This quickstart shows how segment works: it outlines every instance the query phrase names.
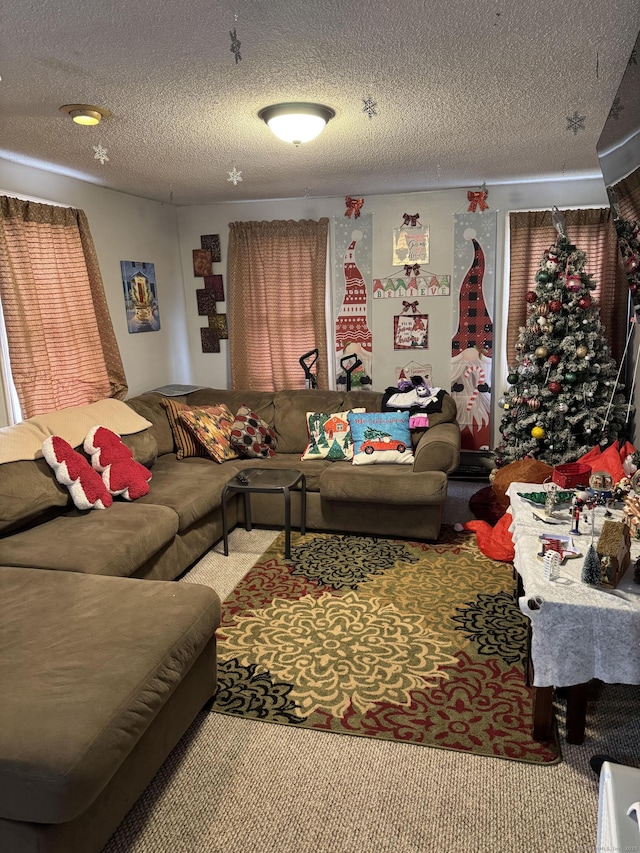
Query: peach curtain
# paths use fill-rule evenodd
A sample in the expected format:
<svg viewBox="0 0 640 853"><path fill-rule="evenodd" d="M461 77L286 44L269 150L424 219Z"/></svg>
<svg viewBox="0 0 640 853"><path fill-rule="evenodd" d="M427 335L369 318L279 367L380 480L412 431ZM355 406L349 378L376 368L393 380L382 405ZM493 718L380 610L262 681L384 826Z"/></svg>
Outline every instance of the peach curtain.
<svg viewBox="0 0 640 853"><path fill-rule="evenodd" d="M125 398L128 388L107 305L95 250L85 214L79 210L26 201L9 197L0 197L0 297L4 318L12 376L24 418L54 410L93 402L106 397Z"/></svg>
<svg viewBox="0 0 640 853"><path fill-rule="evenodd" d="M627 332L627 285L622 279L618 258L617 239L610 208L580 210L568 210L564 212L568 235L572 242L587 254L586 272L593 274L597 287L594 293L600 304L600 318L604 326L611 354L619 365L622 356ZM510 285L507 336L507 362L512 365L516 362L515 344L518 340L520 327L526 325L526 293L536 287L535 275L538 271L544 251L556 241L557 233L553 225L551 211L535 212L510 213Z"/></svg>
<svg viewBox="0 0 640 853"><path fill-rule="evenodd" d="M327 332L325 306L327 241L329 220L324 218L319 220L244 222L230 222L228 308L229 344L232 388L275 390L304 387L304 372L299 362L301 356L316 347L320 352L315 367L319 388L328 388L327 349Z"/></svg>

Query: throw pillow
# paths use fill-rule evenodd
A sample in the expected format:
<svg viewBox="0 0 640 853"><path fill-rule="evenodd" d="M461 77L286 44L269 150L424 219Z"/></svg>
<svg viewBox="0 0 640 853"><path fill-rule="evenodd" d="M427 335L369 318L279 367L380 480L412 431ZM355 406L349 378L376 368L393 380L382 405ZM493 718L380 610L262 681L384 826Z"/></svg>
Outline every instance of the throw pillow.
<svg viewBox="0 0 640 853"><path fill-rule="evenodd" d="M110 494L120 496L130 501L141 497L149 492L149 481L153 475L148 469L133 459L132 451L122 441L118 434L101 425L91 428L84 441L84 450L91 458L92 467L102 475L102 479Z"/></svg>
<svg viewBox="0 0 640 853"><path fill-rule="evenodd" d="M220 463L232 459L238 458L238 454L230 441L231 430L234 422L234 417L230 410L224 405L219 406L188 409L179 412L178 418L186 427L195 439L205 448L207 455Z"/></svg>
<svg viewBox="0 0 640 853"><path fill-rule="evenodd" d="M66 440L58 436L50 436L42 443L42 450L44 458L52 469L58 482L67 487L76 508L83 510L108 508L112 503L113 499L106 487L99 473L93 469L86 458L72 448Z"/></svg>
<svg viewBox="0 0 640 853"><path fill-rule="evenodd" d="M210 456L204 446L198 442L188 428L179 418L180 411L189 411L193 409L186 404L166 398L160 401L162 406L166 409L167 415L173 436L174 443L176 447L176 455L177 459L181 459L189 457L203 457L207 458Z"/></svg>
<svg viewBox="0 0 640 853"><path fill-rule="evenodd" d="M240 456L251 458L270 458L276 456L276 438L275 431L247 406L243 404L236 413L234 422L232 426L230 438L231 443Z"/></svg>
<svg viewBox="0 0 640 853"><path fill-rule="evenodd" d="M409 411L403 412L371 413L349 413L348 418L353 438L353 465L372 464L413 464L414 459L409 428Z"/></svg>
<svg viewBox="0 0 640 853"><path fill-rule="evenodd" d="M307 412L306 417L308 437L308 444L301 456L301 460L317 459L344 460L351 460L353 456L353 440L348 418L349 413L365 413L364 407L335 413Z"/></svg>

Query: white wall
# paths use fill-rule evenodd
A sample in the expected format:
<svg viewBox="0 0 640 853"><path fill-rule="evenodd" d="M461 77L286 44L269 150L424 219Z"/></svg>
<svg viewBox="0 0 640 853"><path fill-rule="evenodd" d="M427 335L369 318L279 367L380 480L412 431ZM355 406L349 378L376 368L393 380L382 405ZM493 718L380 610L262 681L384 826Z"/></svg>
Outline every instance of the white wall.
<svg viewBox="0 0 640 853"><path fill-rule="evenodd" d="M87 182L0 159L0 193L15 193L82 209L86 213L96 248L108 303L129 386L129 396L169 382L190 382L189 354L186 345L186 330L184 290L180 260L176 209L172 206L111 191ZM126 321L120 266L120 260L138 260L155 263L161 325L160 331L129 334ZM2 416L0 411L0 424L8 422Z"/></svg>
<svg viewBox="0 0 640 853"><path fill-rule="evenodd" d="M206 318L198 317L195 291L203 283L193 275L192 249L200 247L200 235L215 233L220 235L223 262L214 266L214 273L223 273L226 296L229 223L234 221L317 218L345 215L344 198L316 198L216 204L178 209L178 217L193 383L227 388L229 375L227 343L222 341L220 354L202 354L198 329L206 323ZM362 212L374 214L373 271L375 278L392 273L392 231L403 223L403 213L420 213L420 222L431 229L429 271L445 274L453 272L453 236L454 214L467 211L466 189L433 192L365 197ZM498 363L501 340L505 340L504 307L504 264L505 226L509 211L587 206L609 206L603 178L589 180L489 186L488 206L498 214L496 293L494 316L494 338L496 342L493 385L497 389L504 389L504 366ZM409 360L408 354L393 350L393 315L399 313L398 300L388 299L374 301L370 298L369 322L373 336L373 387L379 391L395 383L395 366ZM434 384L449 388L450 344L453 332L453 297L436 297L422 300L421 305L429 316L429 350L420 350L418 360L433 364ZM494 413L494 426L499 422L499 414ZM274 295L274 311L278 297ZM224 303L218 310L225 311Z"/></svg>
<svg viewBox="0 0 640 853"><path fill-rule="evenodd" d="M199 329L207 324L206 317L198 317L195 291L204 283L193 275L192 250L200 247L200 235L220 234L222 262L214 265L213 273L222 273L226 292L229 223L236 220L313 219L344 216L344 198L309 198L216 204L179 208L118 193L72 178L0 160L0 190L79 207L87 214L96 247L108 302L129 385L129 396L169 382L204 384L215 387L229 386L228 343L222 340L220 354L202 354ZM373 276L384 276L393 271L391 256L391 234L402 222L402 214L419 212L421 224L430 226L430 253L429 270L443 274L453 272L453 214L467 210L466 189L365 197L363 212L374 214ZM504 268L505 224L509 211L609 204L603 179L488 186L489 209L498 212L498 240L494 320L496 347L493 388L504 389L504 368L498 363L499 341L504 339ZM128 334L120 273L120 260L139 260L155 263L162 329L157 332ZM394 367L407 355L393 350L392 328L398 300L371 300L369 320L373 335L373 386L377 391L395 383ZM420 359L434 365L434 383L449 388L450 339L453 333L453 296L424 299L430 323L429 349L420 351ZM0 409L0 425L7 422Z"/></svg>

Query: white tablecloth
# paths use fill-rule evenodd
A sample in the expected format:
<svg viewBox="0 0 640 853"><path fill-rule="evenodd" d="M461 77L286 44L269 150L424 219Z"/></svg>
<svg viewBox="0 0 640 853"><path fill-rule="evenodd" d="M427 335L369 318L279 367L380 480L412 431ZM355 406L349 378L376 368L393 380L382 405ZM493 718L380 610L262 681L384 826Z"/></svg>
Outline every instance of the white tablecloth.
<svg viewBox="0 0 640 853"><path fill-rule="evenodd" d="M552 525L536 519L534 511L544 515L544 507L536 507L521 498L518 494L545 490L543 486L513 482L507 491L513 522L510 528L514 542L515 554L514 564L523 581L525 593L519 600L520 609L530 619L532 627L532 656L535 686L567 686L584 683L595 677L607 683L640 684L640 585L633 583L634 561L640 554L640 542L632 539L632 559L630 567L614 592L584 584L580 579L586 553L592 541L590 519L580 525L581 535L570 534L572 523L567 509L559 509L557 516L564 519L564 524ZM581 556L567 560L560 568L557 577L551 581L544 578L542 561L537 556L541 550L541 533L572 535L575 547L581 551ZM595 510L595 533L593 542L596 546L604 517L604 508ZM622 513L614 511L614 520L619 520Z"/></svg>

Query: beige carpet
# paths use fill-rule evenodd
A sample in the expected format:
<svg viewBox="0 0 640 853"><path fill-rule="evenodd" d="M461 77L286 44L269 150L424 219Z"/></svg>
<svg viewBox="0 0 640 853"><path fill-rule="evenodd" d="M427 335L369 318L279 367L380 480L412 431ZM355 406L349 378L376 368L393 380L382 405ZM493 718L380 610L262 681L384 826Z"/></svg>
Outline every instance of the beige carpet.
<svg viewBox="0 0 640 853"><path fill-rule="evenodd" d="M603 685L592 695L586 741L581 747L562 743L564 761L555 766L536 766L461 753L294 728L202 712L112 838L102 853L387 853L550 853L586 853L596 848L597 781L587 762L592 754L605 752L640 766L640 687ZM230 537L230 558L223 558L220 544L191 571L184 581L210 584L224 597L275 538L276 532L235 530ZM448 522L465 519L448 516Z"/></svg>

